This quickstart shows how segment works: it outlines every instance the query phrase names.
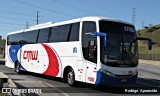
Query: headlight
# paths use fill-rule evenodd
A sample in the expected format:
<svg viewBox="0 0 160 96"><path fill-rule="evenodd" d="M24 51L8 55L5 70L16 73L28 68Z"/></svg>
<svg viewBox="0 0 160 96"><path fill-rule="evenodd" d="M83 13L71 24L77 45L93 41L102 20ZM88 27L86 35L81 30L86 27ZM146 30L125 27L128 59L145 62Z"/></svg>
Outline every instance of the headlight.
<svg viewBox="0 0 160 96"><path fill-rule="evenodd" d="M101 70L100 69L101 72L113 77L115 77L115 75L109 71Z"/></svg>
<svg viewBox="0 0 160 96"><path fill-rule="evenodd" d="M139 74L138 73L138 71L136 71L132 74L135 75Z"/></svg>

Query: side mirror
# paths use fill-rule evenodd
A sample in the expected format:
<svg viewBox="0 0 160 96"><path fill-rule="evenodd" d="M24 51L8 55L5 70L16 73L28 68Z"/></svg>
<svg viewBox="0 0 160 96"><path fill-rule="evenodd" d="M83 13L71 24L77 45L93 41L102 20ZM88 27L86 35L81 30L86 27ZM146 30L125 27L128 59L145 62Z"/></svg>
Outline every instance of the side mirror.
<svg viewBox="0 0 160 96"><path fill-rule="evenodd" d="M139 40L144 40L148 41L148 49L151 50L152 50L152 40L148 38L141 37L137 37L136 40L136 41Z"/></svg>

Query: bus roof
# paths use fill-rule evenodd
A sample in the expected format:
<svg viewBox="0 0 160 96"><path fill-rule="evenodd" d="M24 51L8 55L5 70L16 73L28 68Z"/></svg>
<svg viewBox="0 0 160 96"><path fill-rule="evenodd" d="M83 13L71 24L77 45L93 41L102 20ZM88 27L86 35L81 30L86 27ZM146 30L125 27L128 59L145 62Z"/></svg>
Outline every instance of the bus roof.
<svg viewBox="0 0 160 96"><path fill-rule="evenodd" d="M133 24L127 22L112 18L108 17L103 17L95 16L91 16L89 17L84 17L70 20L59 22L49 22L37 25L31 26L30 28L17 31L8 33L7 35L9 35L23 32L27 32L28 31L40 29L49 27L62 25L67 24L78 22L83 21L97 21L101 20L110 21L116 22L123 23L131 25Z"/></svg>

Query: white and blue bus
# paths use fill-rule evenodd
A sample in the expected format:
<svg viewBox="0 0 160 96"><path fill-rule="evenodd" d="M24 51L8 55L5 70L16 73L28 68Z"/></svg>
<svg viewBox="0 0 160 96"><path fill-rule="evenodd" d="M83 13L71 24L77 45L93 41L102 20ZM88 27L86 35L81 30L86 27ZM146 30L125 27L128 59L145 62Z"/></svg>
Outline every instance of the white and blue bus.
<svg viewBox="0 0 160 96"><path fill-rule="evenodd" d="M147 40L149 49L153 46L151 40L147 38L137 37L135 28L132 24L122 21L114 19L103 17L84 17L81 18L55 23L52 22L30 27L30 28L14 32L12 32L7 35L7 39L5 56L6 62L5 64L7 67L14 68L17 73L21 71L25 71L57 77L63 78L70 86L74 85L76 81L99 85L100 84L104 85L111 84L118 84L127 83L125 84L135 83L138 75L138 47L137 40Z"/></svg>

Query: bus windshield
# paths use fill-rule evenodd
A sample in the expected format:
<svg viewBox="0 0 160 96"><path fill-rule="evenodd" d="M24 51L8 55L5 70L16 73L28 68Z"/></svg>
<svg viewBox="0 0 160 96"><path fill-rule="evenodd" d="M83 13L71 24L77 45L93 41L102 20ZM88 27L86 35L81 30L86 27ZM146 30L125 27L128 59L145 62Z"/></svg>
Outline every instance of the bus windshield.
<svg viewBox="0 0 160 96"><path fill-rule="evenodd" d="M120 23L116 22L106 21L99 21L100 31L101 32L107 33L108 35L107 47L104 47L104 42L103 38L105 37L100 37L100 44L101 50L100 55L100 59L102 63L108 65L108 66L119 67L130 67L137 66L138 64L138 46L137 42L131 42L136 39L136 32L134 26L127 24Z"/></svg>

